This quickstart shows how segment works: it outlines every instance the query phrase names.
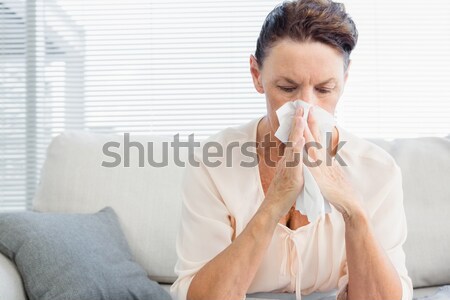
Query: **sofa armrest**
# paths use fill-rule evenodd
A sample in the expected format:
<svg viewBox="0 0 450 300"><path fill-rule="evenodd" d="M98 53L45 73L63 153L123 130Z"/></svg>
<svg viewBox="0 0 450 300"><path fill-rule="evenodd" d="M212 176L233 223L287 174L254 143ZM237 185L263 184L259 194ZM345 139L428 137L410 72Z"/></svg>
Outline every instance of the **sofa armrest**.
<svg viewBox="0 0 450 300"><path fill-rule="evenodd" d="M14 263L12 262L6 257L0 253L0 299L17 300L25 300L26 298L23 286L21 277Z"/></svg>

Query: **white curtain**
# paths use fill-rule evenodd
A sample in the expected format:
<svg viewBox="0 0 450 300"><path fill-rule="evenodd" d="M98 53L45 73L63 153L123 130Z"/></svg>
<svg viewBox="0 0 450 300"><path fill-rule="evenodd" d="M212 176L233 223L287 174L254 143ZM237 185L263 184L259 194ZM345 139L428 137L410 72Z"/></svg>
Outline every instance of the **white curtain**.
<svg viewBox="0 0 450 300"><path fill-rule="evenodd" d="M78 129L100 132L121 132L186 136L193 132L197 139L202 139L226 127L240 124L265 113L265 98L254 90L249 69L249 57L255 50L258 35L265 17L279 1L248 1L236 0L220 1L172 0L168 1L138 0L0 0L0 210L25 209L32 201L47 146L52 137L65 130ZM388 139L398 137L443 136L450 133L450 54L450 2L442 0L420 1L353 1L343 1L358 27L360 38L352 59L349 82L337 110L338 122L361 137L380 137Z"/></svg>

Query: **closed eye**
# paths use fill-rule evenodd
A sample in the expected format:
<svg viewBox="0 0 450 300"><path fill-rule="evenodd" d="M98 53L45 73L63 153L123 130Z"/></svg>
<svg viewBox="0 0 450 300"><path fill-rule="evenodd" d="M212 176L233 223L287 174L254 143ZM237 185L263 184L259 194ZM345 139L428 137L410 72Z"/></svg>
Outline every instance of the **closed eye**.
<svg viewBox="0 0 450 300"><path fill-rule="evenodd" d="M296 88L289 87L285 87L279 86L280 89L284 91L289 93L294 91Z"/></svg>
<svg viewBox="0 0 450 300"><path fill-rule="evenodd" d="M319 88L316 89L319 93L326 94L331 92L331 89Z"/></svg>

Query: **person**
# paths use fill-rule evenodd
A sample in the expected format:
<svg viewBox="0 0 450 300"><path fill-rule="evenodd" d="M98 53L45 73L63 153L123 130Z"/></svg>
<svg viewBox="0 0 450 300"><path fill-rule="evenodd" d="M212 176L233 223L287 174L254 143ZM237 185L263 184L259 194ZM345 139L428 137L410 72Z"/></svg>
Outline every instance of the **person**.
<svg viewBox="0 0 450 300"><path fill-rule="evenodd" d="M179 300L245 299L247 294L262 292L296 293L296 299L314 292L334 291L337 299L360 300L393 299L404 300L412 298L412 284L406 268L403 246L407 235L406 219L403 205L402 172L392 157L379 147L349 132L338 123L333 128L331 147L306 147L312 143L322 143L313 108L305 120L303 109L297 108L290 130L289 140L285 145L273 135L279 126L276 110L287 102L299 99L334 114L349 74L350 55L357 42L358 33L354 23L342 4L326 0L283 1L267 16L260 33L255 54L250 56L250 69L255 89L266 97L267 114L235 127L229 127L207 138L202 145L212 141L226 149L232 143L256 142L256 167L244 166L238 162L248 161L245 151L231 150L217 160L223 164L211 166L205 161L204 152L199 148L193 155L199 166L187 166L184 174L182 213L176 245L178 259L175 269L178 278L171 287L171 296ZM323 196L331 204L332 210L312 222L295 207L296 200L304 187L303 168L308 168L318 185ZM327 154L333 156L331 163L307 165L304 158L316 162L325 162ZM268 136L273 143L263 143ZM304 163L288 164L299 160Z"/></svg>

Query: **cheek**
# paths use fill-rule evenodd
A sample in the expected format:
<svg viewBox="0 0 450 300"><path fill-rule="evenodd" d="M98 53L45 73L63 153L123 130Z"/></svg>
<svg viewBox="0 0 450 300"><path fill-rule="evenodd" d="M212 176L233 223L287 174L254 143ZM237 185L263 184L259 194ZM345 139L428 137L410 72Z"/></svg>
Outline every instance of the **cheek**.
<svg viewBox="0 0 450 300"><path fill-rule="evenodd" d="M270 125L273 132L274 132L278 129L279 125L278 116L277 118L276 111L277 109L287 102L293 100L288 97L280 91L274 89L272 90L266 90L265 97L266 95L266 100L267 114Z"/></svg>
<svg viewBox="0 0 450 300"><path fill-rule="evenodd" d="M284 104L289 101L295 100L293 98L286 93L275 87L270 89L266 90L266 98L267 108L275 111Z"/></svg>
<svg viewBox="0 0 450 300"><path fill-rule="evenodd" d="M333 114L340 97L339 93L333 93L324 97L319 98L318 102L318 106L319 106L324 109Z"/></svg>
<svg viewBox="0 0 450 300"><path fill-rule="evenodd" d="M337 99L333 97L329 97L326 99L322 99L318 101L317 105L326 110L330 112L333 112L335 108L337 103Z"/></svg>

